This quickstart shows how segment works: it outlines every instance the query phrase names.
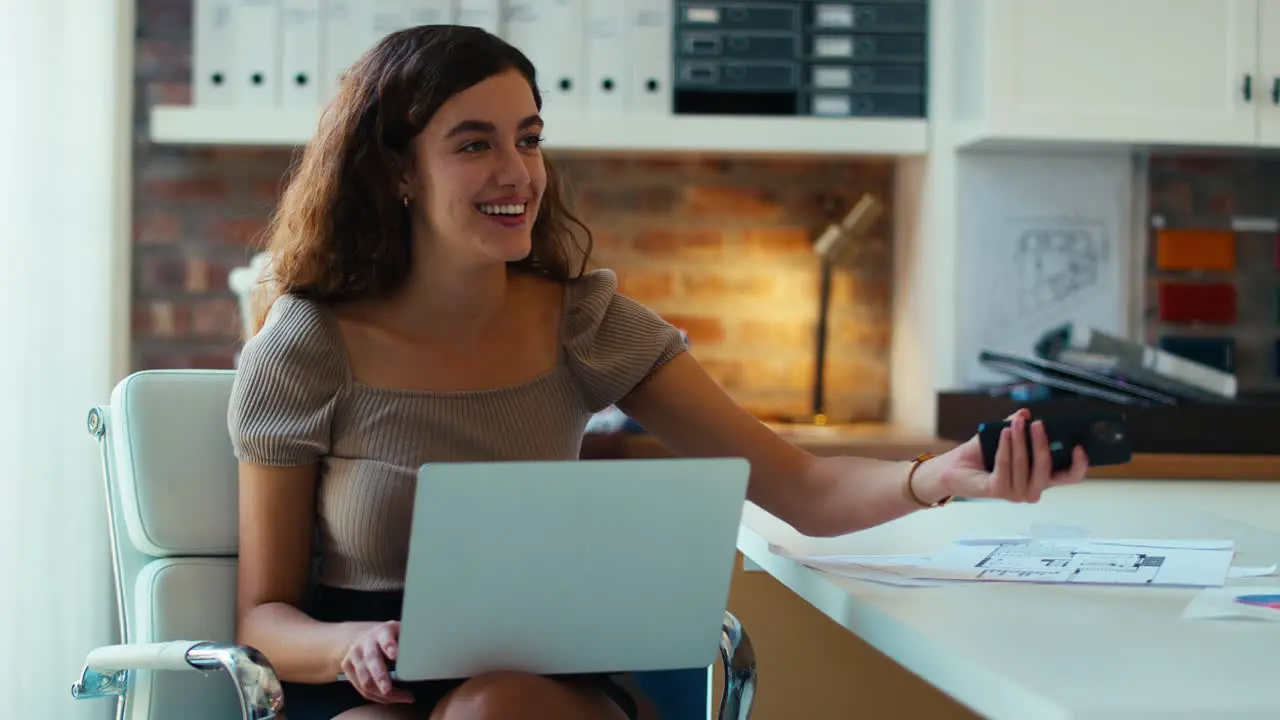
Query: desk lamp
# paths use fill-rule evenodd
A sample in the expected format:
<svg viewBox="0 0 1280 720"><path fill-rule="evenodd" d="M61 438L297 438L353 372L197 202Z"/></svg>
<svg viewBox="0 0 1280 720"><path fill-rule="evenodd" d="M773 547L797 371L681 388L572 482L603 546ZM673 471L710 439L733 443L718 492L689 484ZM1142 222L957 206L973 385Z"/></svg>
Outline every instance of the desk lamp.
<svg viewBox="0 0 1280 720"><path fill-rule="evenodd" d="M874 196L865 193L838 224L830 224L814 243L814 251L820 258L820 286L819 313L816 331L815 370L811 411L815 425L825 425L827 421L825 402L825 372L828 334L830 297L833 271L837 268L850 269L855 256L854 247L859 240L865 237L874 223L883 212L883 204Z"/></svg>

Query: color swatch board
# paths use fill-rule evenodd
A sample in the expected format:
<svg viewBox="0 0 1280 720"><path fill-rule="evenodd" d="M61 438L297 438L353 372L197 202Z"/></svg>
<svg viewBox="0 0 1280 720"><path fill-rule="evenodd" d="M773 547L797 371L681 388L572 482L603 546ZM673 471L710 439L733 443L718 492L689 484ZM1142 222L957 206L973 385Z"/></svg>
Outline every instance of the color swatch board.
<svg viewBox="0 0 1280 720"><path fill-rule="evenodd" d="M1146 235L1144 325L1146 342L1236 373L1241 395L1280 395L1280 157L1265 153L1200 153L1174 151L1153 153L1144 159L1149 224Z"/></svg>
<svg viewBox="0 0 1280 720"><path fill-rule="evenodd" d="M1153 227L1151 234L1146 292L1146 341L1170 352L1236 374L1243 392L1280 390L1280 235L1274 232L1241 231L1221 229Z"/></svg>

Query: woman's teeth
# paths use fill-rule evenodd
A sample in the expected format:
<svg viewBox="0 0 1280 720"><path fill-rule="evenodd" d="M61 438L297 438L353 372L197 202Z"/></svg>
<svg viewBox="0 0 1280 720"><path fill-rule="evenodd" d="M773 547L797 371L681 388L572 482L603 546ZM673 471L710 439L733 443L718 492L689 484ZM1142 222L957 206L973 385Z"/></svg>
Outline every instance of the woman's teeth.
<svg viewBox="0 0 1280 720"><path fill-rule="evenodd" d="M507 215L516 216L524 214L526 207L524 202L519 204L481 204L477 206L480 211L486 214L493 215Z"/></svg>

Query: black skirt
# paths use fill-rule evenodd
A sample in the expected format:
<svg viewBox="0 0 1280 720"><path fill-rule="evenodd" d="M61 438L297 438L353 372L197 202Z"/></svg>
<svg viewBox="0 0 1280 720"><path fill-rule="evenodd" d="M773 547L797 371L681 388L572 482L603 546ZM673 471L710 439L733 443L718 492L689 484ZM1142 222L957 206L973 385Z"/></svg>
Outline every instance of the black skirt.
<svg viewBox="0 0 1280 720"><path fill-rule="evenodd" d="M311 617L324 622L382 622L399 619L402 605L402 593L398 591L356 591L320 585L315 588L305 610ZM290 720L328 720L345 711L371 703L348 683L336 681L324 684L282 683L285 697L285 710ZM413 707L426 716L452 691L461 685L465 679L399 683L400 687L409 690L414 698ZM602 691L632 720L637 719L638 705L629 693L607 674L578 674L561 678L566 680L595 687Z"/></svg>

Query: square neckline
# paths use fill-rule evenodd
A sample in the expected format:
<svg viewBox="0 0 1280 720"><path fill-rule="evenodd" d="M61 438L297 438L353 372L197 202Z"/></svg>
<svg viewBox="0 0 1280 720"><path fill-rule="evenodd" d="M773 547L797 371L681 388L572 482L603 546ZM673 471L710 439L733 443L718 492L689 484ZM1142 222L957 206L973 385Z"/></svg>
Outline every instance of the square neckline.
<svg viewBox="0 0 1280 720"><path fill-rule="evenodd" d="M342 373L343 385L349 392L421 399L457 399L515 393L541 386L561 378L568 367L567 344L569 315L575 305L574 296L580 280L586 278L586 274L557 284L561 286L560 305L556 327L556 359L554 367L523 381L501 386L457 390L441 389L419 389L377 385L356 379L351 364L350 357L338 318L331 305L291 295L282 296L297 301L307 302L317 307L322 315L330 333L334 352L339 356Z"/></svg>

